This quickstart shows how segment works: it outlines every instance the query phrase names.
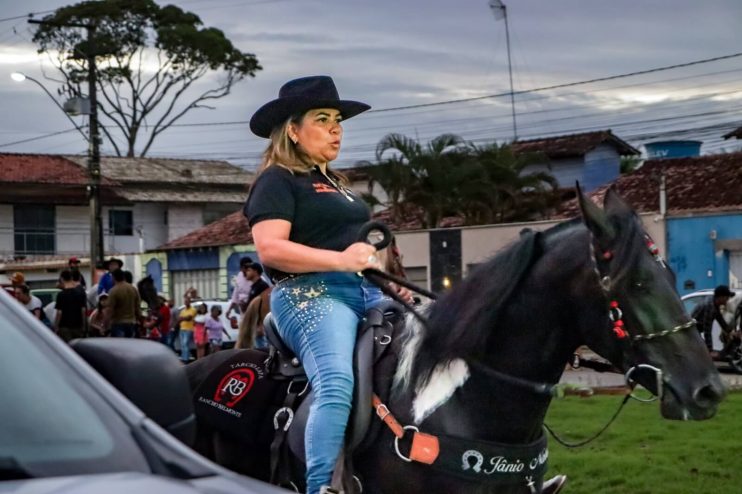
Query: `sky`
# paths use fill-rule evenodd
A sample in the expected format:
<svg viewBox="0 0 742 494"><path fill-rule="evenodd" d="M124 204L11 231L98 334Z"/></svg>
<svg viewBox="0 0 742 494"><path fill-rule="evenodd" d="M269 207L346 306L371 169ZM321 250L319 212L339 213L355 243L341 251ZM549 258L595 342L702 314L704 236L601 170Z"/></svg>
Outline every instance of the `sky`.
<svg viewBox="0 0 742 494"><path fill-rule="evenodd" d="M362 160L374 161L376 145L387 133L398 132L426 143L439 134L453 133L479 144L513 140L505 22L495 18L486 0L181 0L171 2L200 16L205 26L220 28L240 50L255 54L264 70L236 85L230 95L214 103L214 110L194 110L158 138L148 155L177 158L222 159L253 170L267 142L251 134L247 122L257 107L276 97L281 84L296 77L326 73L334 78L342 98L368 102L374 109L346 122L343 146L336 166L350 166ZM517 131L520 140L608 128L635 146L654 140L695 139L703 141L702 153L728 152L740 148L740 142L722 140L720 136L742 124L742 3L737 0L690 1L628 0L560 0L507 0ZM34 27L24 19L0 20L0 96L4 118L0 119L0 152L45 153L86 153L87 143L75 130L50 137L39 137L73 128L71 122L36 83L11 81L10 74L19 71L40 81L56 98L55 70L30 41ZM0 19L56 9L71 2L53 0L0 1ZM649 73L547 90L543 88L644 71ZM727 58L664 70L653 70L718 58ZM112 153L112 147L104 142L103 153Z"/></svg>

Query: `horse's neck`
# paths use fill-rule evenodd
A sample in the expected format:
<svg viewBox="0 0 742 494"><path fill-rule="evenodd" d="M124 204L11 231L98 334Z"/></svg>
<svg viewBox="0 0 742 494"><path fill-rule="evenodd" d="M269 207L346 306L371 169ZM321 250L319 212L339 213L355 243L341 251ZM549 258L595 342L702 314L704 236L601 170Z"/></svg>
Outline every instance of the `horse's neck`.
<svg viewBox="0 0 742 494"><path fill-rule="evenodd" d="M414 381L403 396L398 396L397 404L410 409L409 419L420 423L423 429L457 436L510 443L527 442L541 434L543 420L551 399L523 386L517 386L495 377L464 359L439 368L424 388L413 390ZM498 322L498 329L490 343L490 349L480 362L485 367L535 383L557 383L572 351L581 343L572 326L560 317L564 310L560 303L559 291L564 291L568 281L584 273L584 261L566 260L557 256L543 259L534 269L531 281L525 279L521 286L521 295L513 296L512 306L507 306ZM408 340L407 357L402 359L402 365L409 365L410 355L414 355L415 337Z"/></svg>

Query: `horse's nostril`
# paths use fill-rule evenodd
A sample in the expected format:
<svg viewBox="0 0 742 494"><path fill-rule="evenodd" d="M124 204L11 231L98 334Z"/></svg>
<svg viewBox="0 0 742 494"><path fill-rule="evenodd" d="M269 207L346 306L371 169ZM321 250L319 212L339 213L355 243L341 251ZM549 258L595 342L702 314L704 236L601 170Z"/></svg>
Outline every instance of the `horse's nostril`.
<svg viewBox="0 0 742 494"><path fill-rule="evenodd" d="M720 382L718 383L709 383L704 386L697 388L693 394L693 398L696 404L703 406L707 406L717 404L723 399L726 394L726 390Z"/></svg>

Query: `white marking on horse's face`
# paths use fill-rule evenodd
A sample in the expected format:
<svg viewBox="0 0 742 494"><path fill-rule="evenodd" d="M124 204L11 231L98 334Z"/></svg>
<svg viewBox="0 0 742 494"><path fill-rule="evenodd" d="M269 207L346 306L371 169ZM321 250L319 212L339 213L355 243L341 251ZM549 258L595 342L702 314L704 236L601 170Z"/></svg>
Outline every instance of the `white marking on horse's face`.
<svg viewBox="0 0 742 494"><path fill-rule="evenodd" d="M415 424L419 424L426 418L442 405L447 402L454 392L466 382L470 376L468 365L463 359L455 359L449 362L438 364L434 370L426 386L416 390L416 396L413 402L413 412Z"/></svg>

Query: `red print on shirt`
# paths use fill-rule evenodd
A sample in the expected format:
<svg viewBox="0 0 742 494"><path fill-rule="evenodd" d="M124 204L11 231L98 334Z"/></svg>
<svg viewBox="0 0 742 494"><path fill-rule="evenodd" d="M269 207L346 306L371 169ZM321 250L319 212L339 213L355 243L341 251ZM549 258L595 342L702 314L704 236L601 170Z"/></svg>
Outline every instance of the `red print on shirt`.
<svg viewBox="0 0 742 494"><path fill-rule="evenodd" d="M315 192L320 193L337 193L337 190L327 184L319 182L314 182L313 185Z"/></svg>

